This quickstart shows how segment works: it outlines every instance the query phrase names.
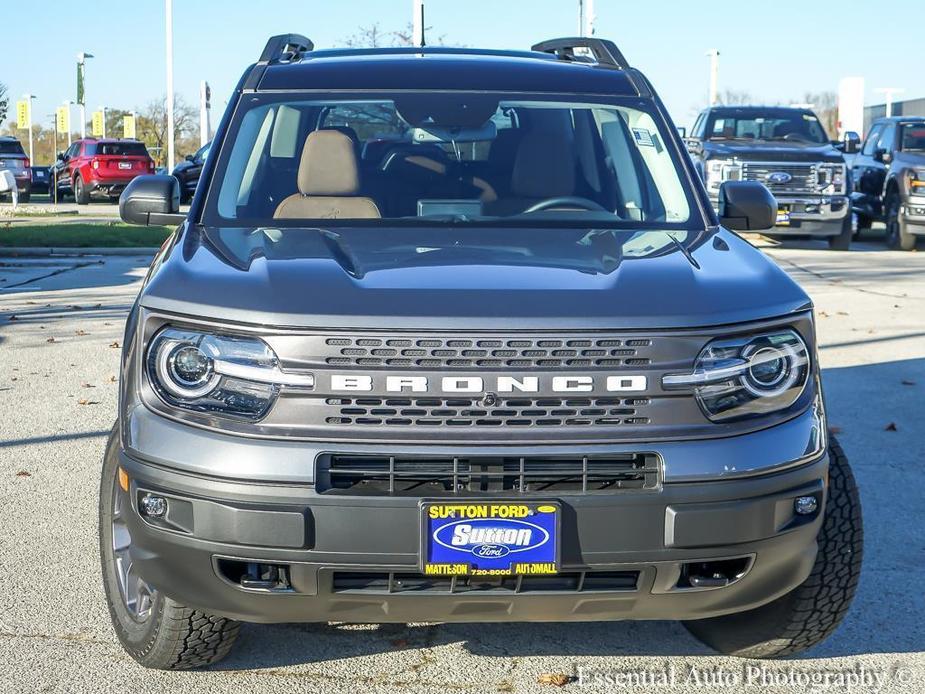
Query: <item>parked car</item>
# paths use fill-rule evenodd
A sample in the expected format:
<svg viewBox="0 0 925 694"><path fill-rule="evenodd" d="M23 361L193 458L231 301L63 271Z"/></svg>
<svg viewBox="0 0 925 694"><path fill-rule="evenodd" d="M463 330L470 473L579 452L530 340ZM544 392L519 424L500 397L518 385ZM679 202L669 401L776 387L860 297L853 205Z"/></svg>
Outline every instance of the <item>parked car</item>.
<svg viewBox="0 0 925 694"><path fill-rule="evenodd" d="M188 156L175 167L172 173L180 182L181 190L181 203L187 203L191 201L196 189L203 166L208 155L211 143L207 143L193 154Z"/></svg>
<svg viewBox="0 0 925 694"><path fill-rule="evenodd" d="M869 228L874 220L885 222L887 229L887 242L893 249L914 250L917 240L925 236L925 117L892 117L875 120L860 152L853 162L853 174L854 190L850 198L861 228Z"/></svg>
<svg viewBox="0 0 925 694"><path fill-rule="evenodd" d="M51 184L57 187L59 197L71 194L79 205L89 204L91 197L104 197L114 201L118 198L125 186L138 175L154 173L154 163L143 142L135 140L113 139L88 139L76 140L64 153L59 154L51 174Z"/></svg>
<svg viewBox="0 0 925 694"><path fill-rule="evenodd" d="M41 193L49 193L50 186L49 184L50 166L33 166L31 179L32 187L32 192Z"/></svg>
<svg viewBox="0 0 925 694"><path fill-rule="evenodd" d="M806 235L826 238L833 249L845 250L849 248L853 232L848 171L842 152L856 152L860 137L855 133L849 133L844 143L833 143L815 114L809 109L759 106L718 106L704 110L698 117L686 142L706 183L712 205L717 206L720 187L727 180L759 181L767 186L778 200L779 208L774 227L766 233L773 236Z"/></svg>
<svg viewBox="0 0 925 694"><path fill-rule="evenodd" d="M613 43L598 38L554 39L520 52L439 47L314 51L310 40L291 34L271 38L234 93L188 214L179 214L180 184L174 176L139 176L123 192L119 210L126 223L178 225L155 258L126 323L118 415L103 460L99 516L103 579L114 630L127 652L147 667L174 669L210 665L229 653L241 622L475 622L677 619L713 649L750 658L796 654L827 639L845 615L859 578L862 548L861 508L850 465L826 425L811 299L786 273L734 231L770 228L780 208L759 180L726 180L716 187L719 217L659 97ZM397 135L386 150L362 146L385 132Z"/></svg>
<svg viewBox="0 0 925 694"><path fill-rule="evenodd" d="M6 169L12 173L16 181L19 203L26 203L30 200L32 188L32 178L31 163L20 142L15 137L7 136L0 136L0 170Z"/></svg>

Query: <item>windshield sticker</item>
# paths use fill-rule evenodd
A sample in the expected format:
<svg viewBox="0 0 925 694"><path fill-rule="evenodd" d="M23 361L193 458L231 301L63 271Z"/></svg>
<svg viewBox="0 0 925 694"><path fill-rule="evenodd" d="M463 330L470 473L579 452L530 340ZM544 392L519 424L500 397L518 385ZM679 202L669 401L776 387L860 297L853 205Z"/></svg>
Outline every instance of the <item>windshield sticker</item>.
<svg viewBox="0 0 925 694"><path fill-rule="evenodd" d="M645 146L654 147L655 145L650 131L642 128L633 128L633 132L636 140L639 146Z"/></svg>

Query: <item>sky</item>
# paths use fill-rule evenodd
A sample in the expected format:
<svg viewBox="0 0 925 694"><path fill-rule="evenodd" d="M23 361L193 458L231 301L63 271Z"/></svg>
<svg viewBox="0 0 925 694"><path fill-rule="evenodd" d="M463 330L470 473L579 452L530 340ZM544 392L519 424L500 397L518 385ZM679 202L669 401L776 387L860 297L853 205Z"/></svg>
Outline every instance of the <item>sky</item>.
<svg viewBox="0 0 925 694"><path fill-rule="evenodd" d="M805 92L837 91L839 79L846 76L865 77L865 103L883 103L876 87L905 87L901 98L925 97L925 71L920 70L923 26L920 1L902 0L881 4L879 10L860 0L783 0L711 2L596 0L596 35L614 40L630 63L646 72L678 125L689 125L708 99L709 48L720 50L719 88L746 92L760 103L802 102ZM0 80L7 85L12 103L26 93L34 94L33 118L49 126L56 105L76 97L76 54L82 50L96 56L86 64L87 113L100 107L136 109L166 93L164 0L102 1L45 0L41 3L6 2L0 23L17 30L2 30ZM340 45L361 27L376 24L384 31L404 28L411 20L412 0L281 0L174 0L174 59L175 91L190 104L198 103L200 79L209 81L213 94L213 122L217 121L243 70L258 57L269 35L298 32L311 38L318 48ZM441 36L446 43L493 48L526 48L540 40L577 33L578 0L426 0L426 21L432 41ZM884 23L876 18L877 12L891 17Z"/></svg>

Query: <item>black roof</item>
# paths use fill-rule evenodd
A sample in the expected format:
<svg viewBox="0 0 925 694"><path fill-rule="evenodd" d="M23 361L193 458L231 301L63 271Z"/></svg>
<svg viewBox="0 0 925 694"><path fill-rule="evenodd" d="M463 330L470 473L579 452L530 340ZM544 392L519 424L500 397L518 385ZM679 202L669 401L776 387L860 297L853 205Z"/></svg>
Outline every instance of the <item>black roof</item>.
<svg viewBox="0 0 925 694"><path fill-rule="evenodd" d="M804 113L812 113L812 109L803 107L775 106L765 106L757 104L755 105L721 105L713 106L708 109L710 112L729 113L747 112L780 113L791 113L795 112Z"/></svg>
<svg viewBox="0 0 925 694"><path fill-rule="evenodd" d="M639 96L633 69L620 69L600 63L558 59L555 55L537 51L509 51L449 48L412 48L332 50L306 51L298 61L269 63L257 87L258 90L377 90L434 89Z"/></svg>

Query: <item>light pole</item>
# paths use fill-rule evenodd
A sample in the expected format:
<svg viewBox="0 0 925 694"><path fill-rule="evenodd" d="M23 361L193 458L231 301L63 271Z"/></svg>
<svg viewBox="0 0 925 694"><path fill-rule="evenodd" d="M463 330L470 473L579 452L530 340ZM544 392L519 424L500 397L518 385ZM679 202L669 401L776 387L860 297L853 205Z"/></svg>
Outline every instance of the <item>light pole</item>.
<svg viewBox="0 0 925 694"><path fill-rule="evenodd" d="M100 111L102 114L102 138L106 138L107 134L106 133L106 106L100 106Z"/></svg>
<svg viewBox="0 0 925 694"><path fill-rule="evenodd" d="M594 11L594 0L579 0L579 36L586 37L590 37L594 35L594 23L596 18Z"/></svg>
<svg viewBox="0 0 925 694"><path fill-rule="evenodd" d="M32 102L37 96L30 94L24 94L23 99L27 102L28 130L29 158L30 163L34 163L33 138Z"/></svg>
<svg viewBox="0 0 925 694"><path fill-rule="evenodd" d="M68 113L67 122L67 138L68 148L72 145L71 125L70 121L71 113L71 107L74 102L70 100L64 100L63 105L67 107L67 115Z"/></svg>
<svg viewBox="0 0 925 694"><path fill-rule="evenodd" d="M886 107L885 117L892 117L892 109L894 101L894 95L903 93L906 89L895 87L887 87L885 88L877 88L874 90L878 93L883 93L885 96L885 109Z"/></svg>
<svg viewBox="0 0 925 694"><path fill-rule="evenodd" d="M86 138L85 97L85 64L86 60L94 57L93 55L85 52L81 52L77 54L78 75L77 100L80 110L81 139Z"/></svg>
<svg viewBox="0 0 925 694"><path fill-rule="evenodd" d="M719 58L720 53L718 49L710 49L706 54L710 59L710 75L709 98L709 105L712 106L716 104L718 99L718 80Z"/></svg>
<svg viewBox="0 0 925 694"><path fill-rule="evenodd" d="M168 158L167 163L168 172L173 172L175 161L174 118L173 56L173 35L172 26L173 4L172 0L165 0L166 28L166 70L167 92L166 103Z"/></svg>

